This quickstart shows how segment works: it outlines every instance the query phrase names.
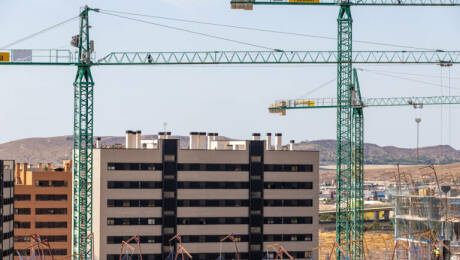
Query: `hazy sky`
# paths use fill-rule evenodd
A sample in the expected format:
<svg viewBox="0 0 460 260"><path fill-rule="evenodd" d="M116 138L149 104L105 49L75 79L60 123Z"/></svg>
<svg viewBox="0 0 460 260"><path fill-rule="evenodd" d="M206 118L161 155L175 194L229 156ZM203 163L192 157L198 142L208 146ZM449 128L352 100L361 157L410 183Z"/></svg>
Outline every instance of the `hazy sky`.
<svg viewBox="0 0 460 260"><path fill-rule="evenodd" d="M286 117L269 114L267 108L270 103L279 98L296 98L337 77L335 65L217 66L181 66L97 67L92 70L95 81L95 135L122 135L126 129L141 129L145 133L155 133L163 129L163 122L168 122L168 130L176 134L186 135L191 131L210 131L237 138L248 138L252 132L283 132L287 143L289 139L301 140L336 139L336 110L289 111ZM8 44L22 37L69 18L77 15L81 6L87 4L91 7L202 21L335 37L338 7L290 7L256 6L254 11L230 10L229 0L157 0L134 1L102 0L94 1L60 0L22 1L0 0L2 9L0 47ZM0 143L22 138L71 135L73 126L73 82L76 71L75 67L12 67L0 66L1 99L0 104ZM405 45L424 48L452 50L460 49L460 8L416 7L354 7L352 11L354 20L354 39ZM171 30L91 12L91 36L95 41L97 57L101 57L112 51L176 51L199 50L255 50L256 48ZM414 147L416 143L414 116L421 116L421 146L449 144L460 150L460 119L460 106L443 107L443 115L440 107L427 107L416 113L413 108L368 108L365 112L365 141L385 145ZM363 97L422 96L447 94L449 90L438 87L442 83L447 88L449 70L432 65L356 65L372 71L362 71L359 75ZM147 18L142 19L285 50L336 50L336 41L216 27ZM70 49L71 36L78 33L78 22L75 21L11 47L40 49L59 48ZM451 95L460 95L460 69L454 66L450 70ZM335 97L337 85L333 82L310 95L312 97ZM373 50L396 49L382 46L356 43L353 50ZM415 82L381 75L386 74L430 83Z"/></svg>

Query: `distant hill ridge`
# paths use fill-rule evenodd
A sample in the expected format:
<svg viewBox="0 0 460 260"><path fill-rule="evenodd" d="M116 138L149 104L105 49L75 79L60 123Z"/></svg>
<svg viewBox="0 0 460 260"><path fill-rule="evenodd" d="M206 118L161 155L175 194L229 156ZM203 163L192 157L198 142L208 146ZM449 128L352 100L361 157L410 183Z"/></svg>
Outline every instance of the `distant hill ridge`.
<svg viewBox="0 0 460 260"><path fill-rule="evenodd" d="M49 162L55 165L60 165L62 160L71 159L72 141L72 136L57 136L59 137L37 138L30 138L22 139L0 144L0 159L13 159L19 162L27 162L32 164L36 164L40 162ZM416 155L416 149L406 148L401 148L393 146L386 146L382 147L375 144L365 143L365 162L368 164L393 164L397 163L404 164L417 164ZM460 162L460 151L456 150L450 146L446 145L438 145L440 146L423 147L419 149L419 155L420 159L418 164L445 164L449 163ZM296 144L296 149L303 150L316 150L320 151L321 165L335 164L336 148L336 140L317 140L315 141L304 141ZM112 136L102 137L102 145L124 144L124 137ZM180 138L182 148L187 148L189 136L177 136L174 138ZM152 138L155 136L146 136L143 138Z"/></svg>

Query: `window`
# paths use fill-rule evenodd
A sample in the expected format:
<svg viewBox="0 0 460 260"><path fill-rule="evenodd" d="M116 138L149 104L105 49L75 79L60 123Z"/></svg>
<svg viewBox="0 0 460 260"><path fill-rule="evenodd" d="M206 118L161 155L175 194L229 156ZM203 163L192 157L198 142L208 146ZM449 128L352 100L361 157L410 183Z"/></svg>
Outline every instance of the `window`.
<svg viewBox="0 0 460 260"><path fill-rule="evenodd" d="M163 230L164 233L167 234L173 234L174 232L174 228L170 227L164 227Z"/></svg>
<svg viewBox="0 0 460 260"><path fill-rule="evenodd" d="M259 227L250 227L250 232L253 233L260 233L261 232L261 228Z"/></svg>
<svg viewBox="0 0 460 260"><path fill-rule="evenodd" d="M108 189L161 189L162 185L162 183L161 182L149 181L108 181L107 184Z"/></svg>
<svg viewBox="0 0 460 260"><path fill-rule="evenodd" d="M311 182L265 182L264 184L264 188L267 189L312 189L313 187L313 183Z"/></svg>
<svg viewBox="0 0 460 260"><path fill-rule="evenodd" d="M137 200L107 200L107 207L161 207L162 205L162 201L160 200L156 200L141 199Z"/></svg>
<svg viewBox="0 0 460 260"><path fill-rule="evenodd" d="M31 199L31 195L29 194L15 194L14 197L15 201L30 201Z"/></svg>
<svg viewBox="0 0 460 260"><path fill-rule="evenodd" d="M30 238L31 240L30 236L14 236L14 242L30 242Z"/></svg>
<svg viewBox="0 0 460 260"><path fill-rule="evenodd" d="M269 207L312 207L313 205L313 201L312 199L308 199L300 200L302 199L296 200L270 200L266 199L265 201L264 199L264 206Z"/></svg>
<svg viewBox="0 0 460 260"><path fill-rule="evenodd" d="M250 187L249 186L248 182L203 182L191 181L188 181L184 182L178 182L176 186L180 189L247 189Z"/></svg>
<svg viewBox="0 0 460 260"><path fill-rule="evenodd" d="M67 222L35 222L35 227L38 228L67 228Z"/></svg>
<svg viewBox="0 0 460 260"><path fill-rule="evenodd" d="M36 208L35 210L35 214L38 215L66 215L67 213L67 208Z"/></svg>
<svg viewBox="0 0 460 260"><path fill-rule="evenodd" d="M48 187L50 186L50 182L47 180L40 180L36 181L36 186L39 187Z"/></svg>
<svg viewBox="0 0 460 260"><path fill-rule="evenodd" d="M65 235L60 235L52 236L54 235L51 235L47 236L41 236L41 239L44 240L48 241L49 242L67 242L67 236Z"/></svg>
<svg viewBox="0 0 460 260"><path fill-rule="evenodd" d="M250 246L250 250L253 251L260 251L261 247L261 245L259 244L251 244Z"/></svg>
<svg viewBox="0 0 460 260"><path fill-rule="evenodd" d="M313 165L309 164L305 165L291 165L271 164L268 164L264 165L264 170L267 172L313 172Z"/></svg>
<svg viewBox="0 0 460 260"><path fill-rule="evenodd" d="M45 194L39 194L41 195L36 195L36 198L34 198L38 201L67 201L67 195L63 195Z"/></svg>
<svg viewBox="0 0 460 260"><path fill-rule="evenodd" d="M178 164L178 171L248 171L249 169L249 165L247 164L205 164L190 163L186 164Z"/></svg>
<svg viewBox="0 0 460 260"><path fill-rule="evenodd" d="M30 215L31 213L31 209L29 208L17 208L13 209L15 210L14 214L19 215Z"/></svg>
<svg viewBox="0 0 460 260"><path fill-rule="evenodd" d="M164 157L164 161L167 162L175 162L175 155L169 155L165 154Z"/></svg>
<svg viewBox="0 0 460 260"><path fill-rule="evenodd" d="M265 217L264 220L264 224L312 224L313 222L313 218L311 217Z"/></svg>
<svg viewBox="0 0 460 260"><path fill-rule="evenodd" d="M56 180L54 181L55 180L51 181L51 186L54 187L66 187L67 185L67 181L61 180Z"/></svg>
<svg viewBox="0 0 460 260"><path fill-rule="evenodd" d="M107 166L107 170L112 171L114 170L119 171L160 171L164 168L163 167L162 163L117 163L109 162Z"/></svg>
<svg viewBox="0 0 460 260"><path fill-rule="evenodd" d="M207 225L228 224L248 224L248 219L246 216L245 218L239 217L191 217L187 218L177 218L177 222L182 224L185 225L204 225L209 224Z"/></svg>
<svg viewBox="0 0 460 260"><path fill-rule="evenodd" d="M175 198L175 192L166 192L166 190L163 194L163 197L166 198Z"/></svg>
<svg viewBox="0 0 460 260"><path fill-rule="evenodd" d="M260 156L251 156L251 162L255 163L259 163L262 162L262 157Z"/></svg>
<svg viewBox="0 0 460 260"><path fill-rule="evenodd" d="M31 226L30 222L25 222L15 221L14 224L14 228L20 228L29 229Z"/></svg>
<svg viewBox="0 0 460 260"><path fill-rule="evenodd" d="M153 218L107 218L107 225L127 225L131 226L140 225L161 225L162 221L161 222L161 218L155 218L151 217Z"/></svg>

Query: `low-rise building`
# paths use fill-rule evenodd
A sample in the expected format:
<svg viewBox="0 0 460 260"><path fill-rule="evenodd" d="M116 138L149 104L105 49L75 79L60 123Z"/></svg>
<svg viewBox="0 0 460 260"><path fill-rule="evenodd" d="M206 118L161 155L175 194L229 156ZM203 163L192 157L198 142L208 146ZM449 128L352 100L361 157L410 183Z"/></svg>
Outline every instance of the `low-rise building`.
<svg viewBox="0 0 460 260"><path fill-rule="evenodd" d="M0 160L0 201L1 205L0 210L1 210L0 225L0 241L1 239L0 248L0 252L3 260L12 260L13 258L14 245L13 238L13 221L14 217L13 212L13 205L14 201L13 197L14 193L14 169L15 165L14 161L10 160Z"/></svg>
<svg viewBox="0 0 460 260"><path fill-rule="evenodd" d="M94 151L93 212L93 224L95 256L98 260L119 260L121 243L133 236L139 236L144 260L165 259L176 247L175 241L168 241L180 232L183 245L195 259L215 259L222 255L226 259L235 258L235 249L231 241L220 243L221 239L232 232L236 237L241 259L262 259L269 245L275 243L281 244L297 259L318 259L318 232L319 228L318 205L319 183L319 151L295 151L281 146L281 134L276 135L275 146L271 145L271 135L265 140L260 140L260 134L254 134L252 141L219 140L217 134L191 133L189 149L180 149L179 140L172 137L168 132L159 134L159 140L142 140L140 132L127 131L125 148L104 148L99 144Z"/></svg>
<svg viewBox="0 0 460 260"><path fill-rule="evenodd" d="M15 215L14 224L15 228L14 232L15 250L23 256L29 256L31 244L34 242L32 236L38 234L42 240L50 243L52 256L66 256L71 254L72 226L72 184L71 161L64 161L62 167L56 168L52 168L50 164L40 164L36 167L28 167L27 163L16 165L15 182L15 204L14 209ZM44 254L49 254L48 250L44 250ZM16 255L15 259L20 259Z"/></svg>

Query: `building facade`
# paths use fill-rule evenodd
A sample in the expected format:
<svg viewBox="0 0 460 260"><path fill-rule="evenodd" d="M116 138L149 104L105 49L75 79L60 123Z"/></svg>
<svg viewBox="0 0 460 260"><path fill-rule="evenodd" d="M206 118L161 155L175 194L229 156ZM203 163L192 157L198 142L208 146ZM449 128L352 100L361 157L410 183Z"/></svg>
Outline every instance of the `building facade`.
<svg viewBox="0 0 460 260"><path fill-rule="evenodd" d="M14 168L15 166L14 161L8 160L0 160L0 189L1 199L0 197L1 208L0 206L1 212L0 225L1 229L0 234L2 234L1 238L0 249L1 254L3 260L12 260L14 251L13 230L13 221L14 217L13 212L14 197L13 199L14 191Z"/></svg>
<svg viewBox="0 0 460 260"><path fill-rule="evenodd" d="M30 246L37 241L31 236L39 235L41 240L49 242L51 249L51 253L47 250L43 251L45 255L61 256L66 256L71 254L72 226L72 184L71 161L64 161L62 167L56 168L52 168L50 164L45 165L39 164L36 168L28 167L28 164L17 164L15 176L15 200L14 239L15 243L14 247L17 252L23 256L30 256ZM17 255L15 258L19 259Z"/></svg>
<svg viewBox="0 0 460 260"><path fill-rule="evenodd" d="M151 148L147 149L140 137L132 138L140 131L127 133L127 148L117 149L106 148L94 150L94 171L93 196L95 259L100 260L119 260L121 243L133 236L139 236L144 260L165 259L177 246L175 241L169 241L177 232L181 234L183 246L195 259L215 259L221 256L227 259L235 259L235 249L231 241L219 242L222 238L231 233L236 237L241 259L262 259L270 243L279 243L297 259L318 259L318 241L319 151L303 151L281 150L281 135L277 135L277 141L273 149L270 141L261 140L257 133L251 141L232 141L218 140L217 134L206 135L191 132L189 149L180 149L179 140L171 138L170 133L159 133L160 139L153 142L147 140Z"/></svg>

